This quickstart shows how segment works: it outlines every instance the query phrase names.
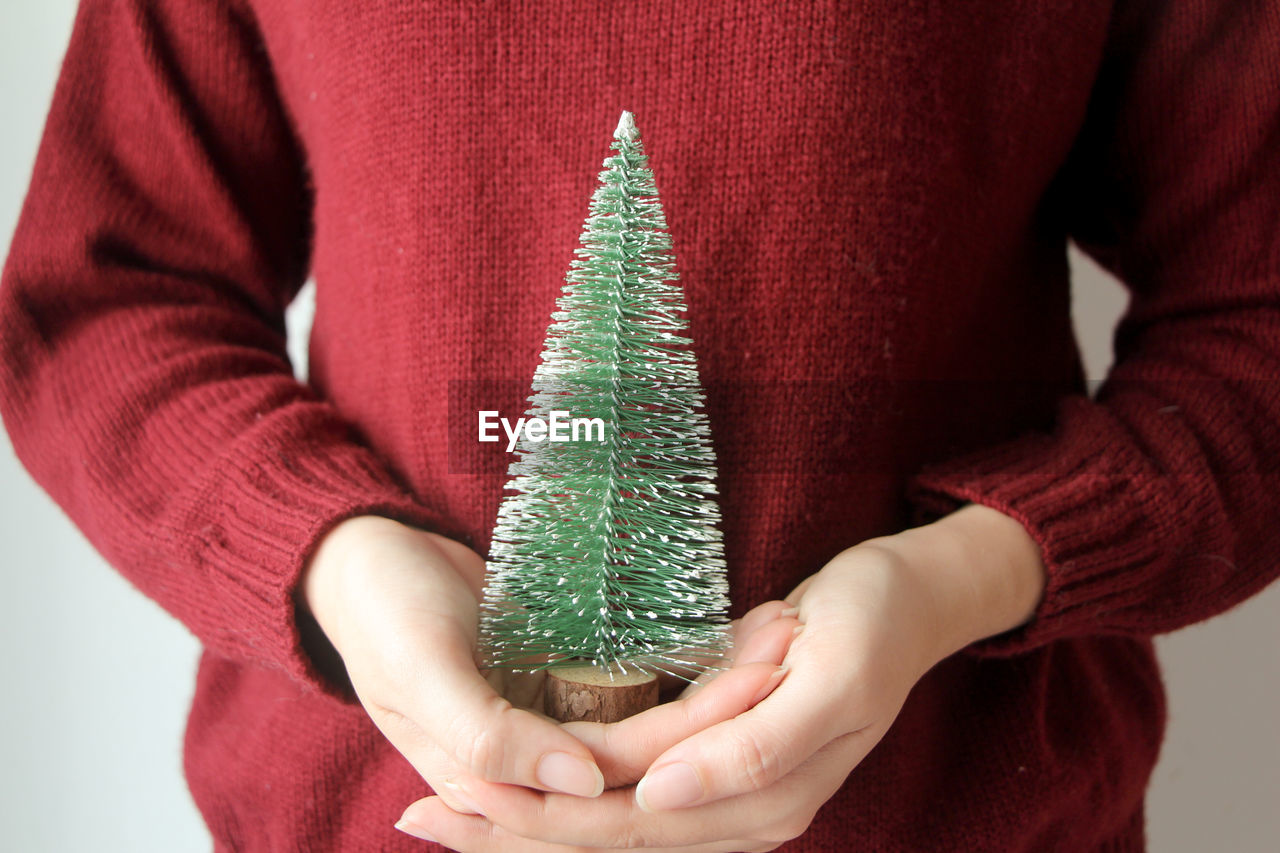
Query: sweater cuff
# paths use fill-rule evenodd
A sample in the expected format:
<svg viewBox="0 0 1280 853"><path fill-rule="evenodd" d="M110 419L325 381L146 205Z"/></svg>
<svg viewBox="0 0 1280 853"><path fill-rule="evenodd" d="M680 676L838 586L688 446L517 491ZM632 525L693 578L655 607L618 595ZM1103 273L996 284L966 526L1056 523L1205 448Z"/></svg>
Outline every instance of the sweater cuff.
<svg viewBox="0 0 1280 853"><path fill-rule="evenodd" d="M295 597L304 567L326 534L342 520L359 515L379 515L460 540L466 539L443 514L422 504L397 485L373 453L360 445L336 443L319 448L280 448L270 459L247 461L236 475L223 525L211 524L200 531L196 563L207 573L220 616L209 621L221 635L216 645L238 651L247 659L288 674L306 693L317 692L349 705L359 704L339 660L310 614L297 610Z"/></svg>
<svg viewBox="0 0 1280 853"><path fill-rule="evenodd" d="M1038 545L1047 572L1045 592L1031 619L1018 628L970 645L965 651L980 656L1007 656L1022 653L1058 639L1115 632L1108 614L1138 610L1153 597L1162 559L1162 531L1154 529L1146 508L1158 483L1145 460L1125 443L1107 443L1100 429L1092 434L1073 436L1033 434L924 469L908 485L907 494L918 524L930 522L968 503L984 504L1019 521Z"/></svg>

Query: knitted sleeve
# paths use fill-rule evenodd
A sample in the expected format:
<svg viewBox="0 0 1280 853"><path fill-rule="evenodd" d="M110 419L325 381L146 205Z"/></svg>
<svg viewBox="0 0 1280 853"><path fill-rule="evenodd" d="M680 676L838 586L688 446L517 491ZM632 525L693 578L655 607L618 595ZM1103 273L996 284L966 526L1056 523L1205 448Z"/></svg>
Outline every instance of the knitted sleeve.
<svg viewBox="0 0 1280 853"><path fill-rule="evenodd" d="M236 4L203 0L83 0L63 63L29 187L0 283L0 410L19 459L99 551L137 587L185 624L212 653L285 671L311 690L354 702L343 687L320 672L302 645L292 597L302 568L320 537L342 518L367 512L385 515L422 527L447 528L445 518L413 498L330 404L293 378L285 347L283 311L308 274L311 223L305 160L280 101L254 19Z"/></svg>
<svg viewBox="0 0 1280 853"><path fill-rule="evenodd" d="M1175 629L1222 612L1260 590L1280 573L1280 189L1280 7L1273 3L1221 0L1170 3L1141 1L1118 6L1088 115L1059 181L1062 210L1075 241L1128 287L1131 302L1116 334L1116 363L1096 397L1063 399L1053 433L1029 435L925 470L908 491L923 519L969 501L988 505L1020 520L1038 543L1048 570L1047 591L1030 623L970 648L972 654L1013 654L1061 638L1101 634L1144 636Z"/></svg>

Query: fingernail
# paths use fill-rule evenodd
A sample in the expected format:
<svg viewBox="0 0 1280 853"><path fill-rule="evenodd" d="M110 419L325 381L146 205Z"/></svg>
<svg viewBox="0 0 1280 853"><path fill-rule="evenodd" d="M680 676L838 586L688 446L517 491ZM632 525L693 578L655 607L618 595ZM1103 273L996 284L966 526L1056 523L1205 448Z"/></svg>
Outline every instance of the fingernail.
<svg viewBox="0 0 1280 853"><path fill-rule="evenodd" d="M466 791L456 780L450 779L444 779L441 784L448 790L450 797L458 802L458 804L469 810L472 814L483 815L482 810Z"/></svg>
<svg viewBox="0 0 1280 853"><path fill-rule="evenodd" d="M789 668L785 666L780 666L767 680L752 700L750 704L754 706L768 697L784 678Z"/></svg>
<svg viewBox="0 0 1280 853"><path fill-rule="evenodd" d="M604 778L598 767L593 763L563 752L551 752L541 758L535 770L535 776L542 786L561 792L584 797L597 797L604 791Z"/></svg>
<svg viewBox="0 0 1280 853"><path fill-rule="evenodd" d="M779 618L785 618L796 617L799 613L799 609L795 607L787 607L779 613Z"/></svg>
<svg viewBox="0 0 1280 853"><path fill-rule="evenodd" d="M422 827L402 817L401 819L394 824L394 828L411 836L427 841L438 843L438 839L433 836Z"/></svg>
<svg viewBox="0 0 1280 853"><path fill-rule="evenodd" d="M676 809L691 805L704 795L704 789L695 769L687 763L680 762L664 766L646 775L637 786L636 795L638 805L644 810L649 812Z"/></svg>
<svg viewBox="0 0 1280 853"><path fill-rule="evenodd" d="M802 633L805 627L805 624L800 624L793 629L793 637L797 636Z"/></svg>

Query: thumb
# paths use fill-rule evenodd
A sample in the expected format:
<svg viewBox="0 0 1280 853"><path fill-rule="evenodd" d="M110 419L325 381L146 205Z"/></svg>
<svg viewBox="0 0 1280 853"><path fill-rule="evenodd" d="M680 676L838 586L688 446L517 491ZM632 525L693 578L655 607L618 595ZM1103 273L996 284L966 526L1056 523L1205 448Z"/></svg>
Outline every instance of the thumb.
<svg viewBox="0 0 1280 853"><path fill-rule="evenodd" d="M739 715L767 696L781 681L787 670L770 662L755 662L734 667L719 674L696 693L658 706L614 724L579 722L565 724L562 728L571 733L591 751L603 772L607 787L613 788L637 782L657 757L686 738L711 726Z"/></svg>
<svg viewBox="0 0 1280 853"><path fill-rule="evenodd" d="M836 715L827 702L813 700L826 694L823 672L793 670L783 684L764 702L734 718L712 726L679 743L659 756L637 786L636 799L641 808L650 812L697 805L766 788L790 772L826 744L844 732L837 730Z"/></svg>
<svg viewBox="0 0 1280 853"><path fill-rule="evenodd" d="M421 734L414 746L428 747L426 740L450 757L459 773L483 780L587 797L599 796L606 782L589 749L571 733L544 716L516 707L496 692L475 667L470 642L458 631L433 642L430 654L419 656L420 671L410 682L419 686L409 695L406 715L416 722Z"/></svg>
<svg viewBox="0 0 1280 853"><path fill-rule="evenodd" d="M498 694L477 669L474 652L477 623L477 604L466 573L478 570L477 558L466 561L465 546L406 529L392 528L354 542L348 551L349 569L330 577L326 600L341 603L335 641L361 700L380 729L428 782L452 775L469 775L487 780L582 796L597 796L603 789L603 777L586 747L553 722L515 706Z"/></svg>
<svg viewBox="0 0 1280 853"><path fill-rule="evenodd" d="M574 722L561 726L590 748L604 771L609 787L620 787L632 783L643 774L651 759L685 738L743 712L775 688L785 675L786 669L766 663L752 663L726 671L693 696L673 701L612 724ZM481 813L491 815L503 811L503 804L523 803L531 805L537 802L530 792L469 778L459 779L460 787Z"/></svg>

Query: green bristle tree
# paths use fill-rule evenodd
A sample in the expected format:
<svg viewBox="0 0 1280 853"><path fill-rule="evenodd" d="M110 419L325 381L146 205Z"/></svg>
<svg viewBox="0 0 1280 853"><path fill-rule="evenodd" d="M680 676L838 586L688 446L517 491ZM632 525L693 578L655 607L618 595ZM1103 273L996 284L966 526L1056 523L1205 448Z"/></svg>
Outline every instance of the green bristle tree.
<svg viewBox="0 0 1280 853"><path fill-rule="evenodd" d="M727 644L728 590L715 486L715 460L692 341L686 335L685 304L658 191L631 114L623 112L592 198L583 234L550 326L526 416L550 420L552 411L566 412L573 418L600 418L605 440L552 441L521 438L508 473L512 476L495 525L481 614L481 645L487 666L534 670L591 663L609 673L672 672L682 675L701 660L722 654Z"/></svg>

